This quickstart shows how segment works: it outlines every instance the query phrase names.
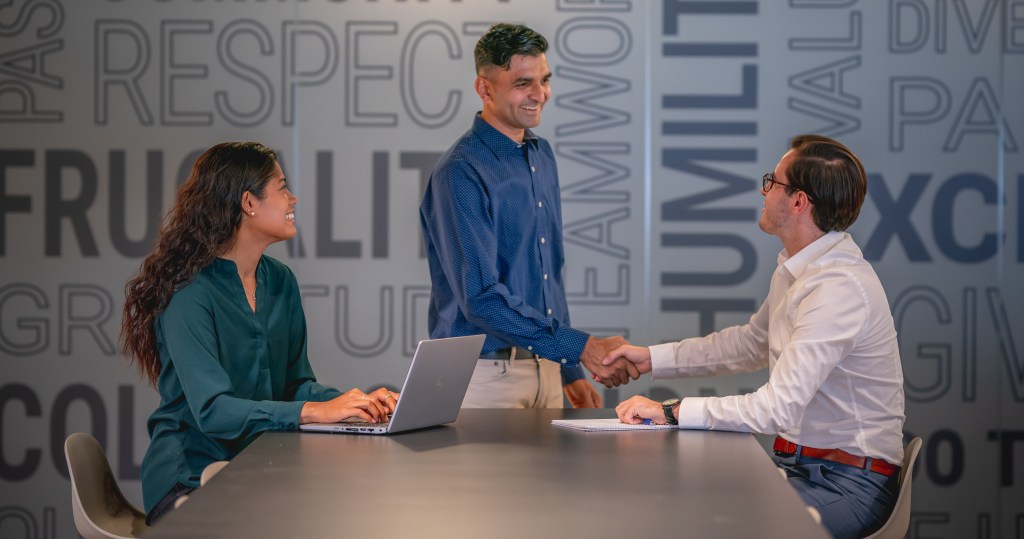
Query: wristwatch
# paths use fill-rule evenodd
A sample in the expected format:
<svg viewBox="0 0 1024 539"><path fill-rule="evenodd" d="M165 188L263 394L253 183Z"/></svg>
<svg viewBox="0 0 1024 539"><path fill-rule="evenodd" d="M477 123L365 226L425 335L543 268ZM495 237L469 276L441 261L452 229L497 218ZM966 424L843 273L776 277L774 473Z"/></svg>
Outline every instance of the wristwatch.
<svg viewBox="0 0 1024 539"><path fill-rule="evenodd" d="M673 412L673 408L682 401L678 398L672 398L662 401L662 405L665 416L668 424L673 425L678 425L678 421Z"/></svg>

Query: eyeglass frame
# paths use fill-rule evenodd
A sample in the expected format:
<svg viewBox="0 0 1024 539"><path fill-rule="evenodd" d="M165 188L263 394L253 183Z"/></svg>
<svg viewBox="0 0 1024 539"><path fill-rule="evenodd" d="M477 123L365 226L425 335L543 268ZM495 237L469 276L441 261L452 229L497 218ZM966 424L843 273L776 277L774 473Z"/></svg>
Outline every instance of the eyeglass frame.
<svg viewBox="0 0 1024 539"><path fill-rule="evenodd" d="M782 182L775 179L775 175L773 171L764 174L762 178L762 189L765 193L770 192L774 184L775 184L792 189L796 191L804 192L808 199L812 204L815 202L813 197L805 190Z"/></svg>

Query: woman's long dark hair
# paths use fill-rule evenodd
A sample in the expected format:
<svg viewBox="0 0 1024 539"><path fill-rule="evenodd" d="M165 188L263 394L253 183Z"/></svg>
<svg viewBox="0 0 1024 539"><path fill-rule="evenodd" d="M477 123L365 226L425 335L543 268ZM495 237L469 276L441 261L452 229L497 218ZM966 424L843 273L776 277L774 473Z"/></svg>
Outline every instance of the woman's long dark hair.
<svg viewBox="0 0 1024 539"><path fill-rule="evenodd" d="M186 182L179 188L173 205L165 215L155 249L143 260L138 273L126 283L120 342L122 351L130 361L134 360L143 375L155 386L161 369L154 323L157 316L167 305L175 291L189 282L198 272L231 246L242 219L242 198L246 190L262 200L267 183L275 171L276 154L270 149L256 142L228 142L213 146L197 159Z"/></svg>

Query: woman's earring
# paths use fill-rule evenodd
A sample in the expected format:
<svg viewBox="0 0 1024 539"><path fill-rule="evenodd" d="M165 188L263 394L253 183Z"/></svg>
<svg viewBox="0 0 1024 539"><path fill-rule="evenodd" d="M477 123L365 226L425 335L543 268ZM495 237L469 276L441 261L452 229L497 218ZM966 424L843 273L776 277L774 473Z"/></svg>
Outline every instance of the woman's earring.
<svg viewBox="0 0 1024 539"><path fill-rule="evenodd" d="M253 211L249 211L249 216L254 216L255 214L255 212Z"/></svg>

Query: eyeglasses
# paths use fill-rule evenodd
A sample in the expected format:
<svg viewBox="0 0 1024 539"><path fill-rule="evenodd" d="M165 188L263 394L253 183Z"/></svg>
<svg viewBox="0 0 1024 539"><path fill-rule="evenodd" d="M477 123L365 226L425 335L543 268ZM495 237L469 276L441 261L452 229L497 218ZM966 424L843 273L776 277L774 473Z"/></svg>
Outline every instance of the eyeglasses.
<svg viewBox="0 0 1024 539"><path fill-rule="evenodd" d="M789 187L798 190L790 185L776 180L774 172L765 173L762 179L762 189L766 192L770 191L775 183L784 187Z"/></svg>
<svg viewBox="0 0 1024 539"><path fill-rule="evenodd" d="M812 196L804 190L776 180L774 172L765 173L762 179L762 188L765 193L769 192L772 188L774 184L776 184L799 191L804 192L812 204L815 202Z"/></svg>

